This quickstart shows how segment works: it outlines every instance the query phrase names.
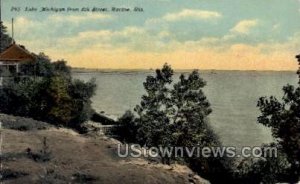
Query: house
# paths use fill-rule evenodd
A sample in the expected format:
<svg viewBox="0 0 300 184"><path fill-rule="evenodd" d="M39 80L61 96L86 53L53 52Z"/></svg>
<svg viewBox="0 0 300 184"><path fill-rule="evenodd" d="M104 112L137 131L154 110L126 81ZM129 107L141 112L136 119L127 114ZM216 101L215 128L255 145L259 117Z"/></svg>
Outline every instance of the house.
<svg viewBox="0 0 300 184"><path fill-rule="evenodd" d="M35 57L28 51L22 46L17 44L14 42L0 54L0 86L2 86L4 77L7 77L7 74L18 74L20 70L19 71L19 66L23 63L31 62L35 62Z"/></svg>

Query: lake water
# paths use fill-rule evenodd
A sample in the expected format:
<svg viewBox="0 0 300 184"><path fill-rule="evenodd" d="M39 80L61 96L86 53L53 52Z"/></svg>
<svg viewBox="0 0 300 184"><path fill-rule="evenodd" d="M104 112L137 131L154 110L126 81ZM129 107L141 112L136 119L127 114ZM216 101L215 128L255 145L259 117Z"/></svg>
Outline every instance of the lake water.
<svg viewBox="0 0 300 184"><path fill-rule="evenodd" d="M297 75L293 72L278 72L232 71L216 71L212 72L206 71L201 71L201 75L207 82L207 86L205 86L204 91L211 104L213 112L210 116L210 122L216 132L220 137L224 145L229 146L259 146L263 143L267 143L272 141L270 130L257 123L257 116L260 114L258 108L256 107L259 97L272 95L281 98L282 96L282 87L286 84L297 84ZM154 73L150 72L135 71L131 72L121 71L103 71L99 72L73 73L74 77L86 80L92 78L96 78L96 82L98 86L96 94L93 98L93 106L98 112L103 111L108 114L118 117L122 115L126 110L133 109L140 101L141 96L145 93L143 86L146 76ZM174 76L177 81L180 73L180 71Z"/></svg>

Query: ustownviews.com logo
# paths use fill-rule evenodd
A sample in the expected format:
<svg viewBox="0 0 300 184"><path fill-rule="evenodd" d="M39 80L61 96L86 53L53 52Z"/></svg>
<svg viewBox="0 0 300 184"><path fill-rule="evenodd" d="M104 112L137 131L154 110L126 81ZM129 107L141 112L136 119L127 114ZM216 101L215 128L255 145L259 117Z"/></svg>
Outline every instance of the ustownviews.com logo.
<svg viewBox="0 0 300 184"><path fill-rule="evenodd" d="M153 147L141 146L137 144L118 144L117 153L118 151L118 156L123 158L126 157L132 157L136 158L141 157L149 157L153 158L162 157L166 158L191 157L205 157L203 158L213 157L217 158L218 157L253 157L257 158L264 157L264 158L271 157L277 157L278 151L276 147L246 147L242 147L240 150L233 146L215 147L197 147L199 146L191 147Z"/></svg>

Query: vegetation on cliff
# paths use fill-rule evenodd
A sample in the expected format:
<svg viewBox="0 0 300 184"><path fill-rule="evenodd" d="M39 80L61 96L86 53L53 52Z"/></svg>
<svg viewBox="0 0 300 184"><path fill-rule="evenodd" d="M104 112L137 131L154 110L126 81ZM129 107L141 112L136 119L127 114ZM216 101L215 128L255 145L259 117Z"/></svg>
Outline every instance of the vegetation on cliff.
<svg viewBox="0 0 300 184"><path fill-rule="evenodd" d="M66 65L65 61L61 60L52 62L49 57L42 53L36 55L34 53L35 61L23 63L20 66L20 71L3 79L4 80L3 85L0 89L0 112L21 116L30 117L52 123L52 124L66 126L74 128L78 128L80 124L90 118L93 112L91 105L91 98L95 92L96 86L93 80L86 82L72 78L70 67ZM2 46L7 46L11 38L6 34L5 29L2 29Z"/></svg>

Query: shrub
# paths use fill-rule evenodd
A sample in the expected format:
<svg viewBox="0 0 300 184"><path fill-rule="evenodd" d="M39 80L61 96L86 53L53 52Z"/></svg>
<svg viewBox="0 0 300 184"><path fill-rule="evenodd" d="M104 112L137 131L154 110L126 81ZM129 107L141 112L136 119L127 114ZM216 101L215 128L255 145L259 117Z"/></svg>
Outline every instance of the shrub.
<svg viewBox="0 0 300 184"><path fill-rule="evenodd" d="M46 162L51 160L52 156L52 152L50 150L49 146L47 142L47 138L45 137L43 138L43 142L42 149L38 151L40 152L34 153L36 152L34 152L29 148L26 149L27 156L31 159L32 159L37 162Z"/></svg>
<svg viewBox="0 0 300 184"><path fill-rule="evenodd" d="M90 118L92 114L91 102L90 98L94 95L96 86L94 81L85 82L78 80L73 80L71 74L71 68L67 66L66 61L62 60L52 62L50 58L43 53L37 55L33 53L31 54L35 56L35 61L22 63L19 66L19 73L12 73L8 70L1 69L0 75L6 77L0 90L0 112L16 115L30 117L37 119L42 120L58 125L69 126L74 128L78 128L80 124ZM12 38L7 34L6 27L1 23L1 46L0 51L2 51L12 43ZM21 129L27 129L27 127L18 127Z"/></svg>
<svg viewBox="0 0 300 184"><path fill-rule="evenodd" d="M0 171L1 179L0 177L0 182L7 181L7 180L11 180L15 179L29 175L28 173L18 171L14 171L10 169L4 169Z"/></svg>
<svg viewBox="0 0 300 184"><path fill-rule="evenodd" d="M30 118L25 118L17 116L10 116L5 114L1 114L0 116L0 120L2 123L3 128L10 129L27 131L28 130L43 130L51 127L53 126L48 123L43 122L34 120Z"/></svg>
<svg viewBox="0 0 300 184"><path fill-rule="evenodd" d="M124 115L120 118L118 120L119 126L118 126L114 129L113 130L113 134L117 135L119 137L117 137L120 141L130 143L136 143L136 138L138 131L139 126L136 123L134 114L130 111L126 111Z"/></svg>
<svg viewBox="0 0 300 184"><path fill-rule="evenodd" d="M91 102L90 98L94 95L96 87L94 79L88 82L84 82L76 79L72 79L70 68L67 66L65 61L50 62L48 58L42 54L40 54L36 63L35 70L34 72L25 69L27 67L33 67L27 63L24 67L23 73L21 73L22 78L19 76L15 77L15 80L3 86L0 90L0 111L9 114L30 117L40 120L46 121L56 125L68 126L74 128L79 128L81 123L90 118L93 112L91 106Z"/></svg>
<svg viewBox="0 0 300 184"><path fill-rule="evenodd" d="M98 180L98 178L94 176L87 174L78 172L72 175L74 177L74 181L77 183L92 183Z"/></svg>
<svg viewBox="0 0 300 184"><path fill-rule="evenodd" d="M234 173L235 183L243 183L247 184L258 183L256 184L262 183L271 184L275 183L284 182L288 180L291 169L291 165L288 160L286 155L283 151L280 145L275 144L271 143L273 144L263 146L262 149L265 147L276 147L278 151L277 152L277 157L272 157L250 158L244 158L238 165Z"/></svg>

